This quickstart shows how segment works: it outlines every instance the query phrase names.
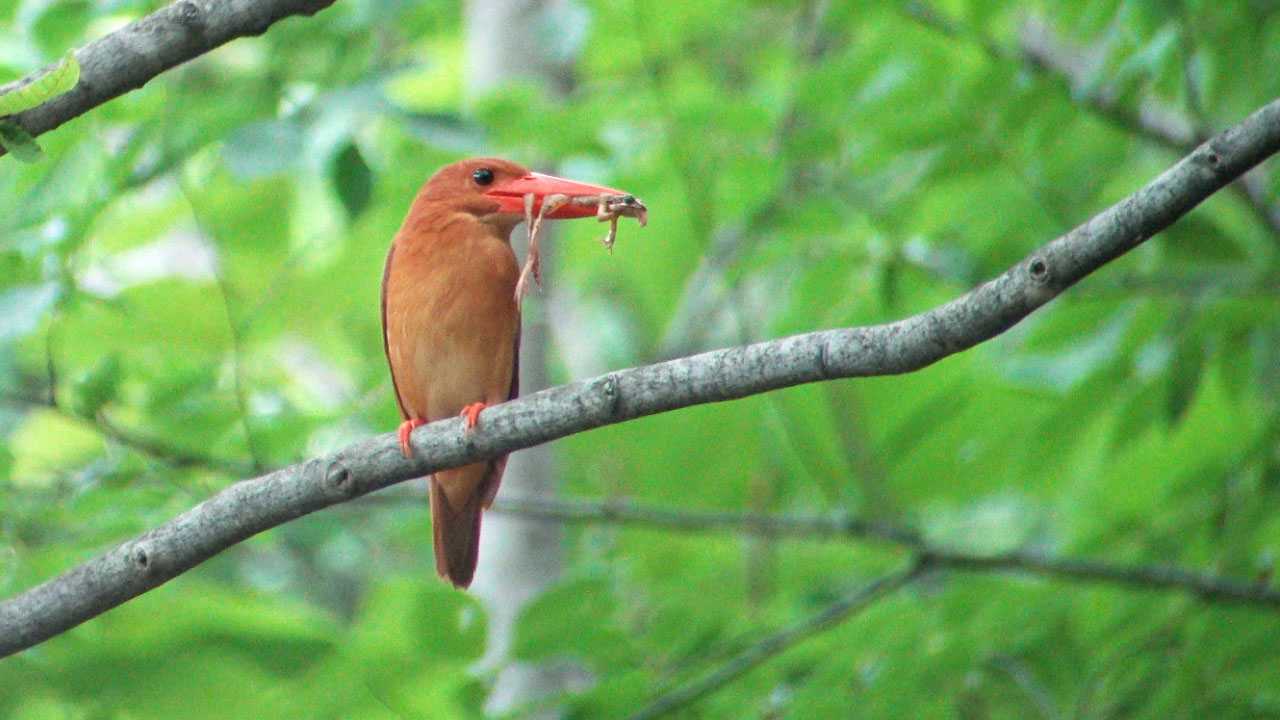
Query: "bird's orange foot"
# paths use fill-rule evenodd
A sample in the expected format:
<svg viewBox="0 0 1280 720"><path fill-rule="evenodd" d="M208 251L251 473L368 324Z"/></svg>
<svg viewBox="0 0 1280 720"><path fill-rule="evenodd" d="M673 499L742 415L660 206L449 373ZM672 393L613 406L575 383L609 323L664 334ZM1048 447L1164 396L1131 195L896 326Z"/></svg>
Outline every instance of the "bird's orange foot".
<svg viewBox="0 0 1280 720"><path fill-rule="evenodd" d="M426 420L419 418L414 418L403 421L398 430L398 435L403 455L407 458L412 458L412 449L410 443L411 432L418 427L426 424Z"/></svg>
<svg viewBox="0 0 1280 720"><path fill-rule="evenodd" d="M483 402L477 402L465 406L459 414L465 418L465 427L466 431L470 431L479 425L479 413L489 405Z"/></svg>

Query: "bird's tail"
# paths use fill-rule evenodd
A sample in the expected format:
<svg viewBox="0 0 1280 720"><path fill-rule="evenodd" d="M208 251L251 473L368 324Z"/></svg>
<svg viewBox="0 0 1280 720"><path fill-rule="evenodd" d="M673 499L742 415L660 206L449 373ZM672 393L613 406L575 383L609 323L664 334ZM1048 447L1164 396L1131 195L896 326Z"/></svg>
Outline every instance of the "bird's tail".
<svg viewBox="0 0 1280 720"><path fill-rule="evenodd" d="M458 468L437 472L430 480L430 508L432 520L436 568L439 575L457 587L466 588L472 581L477 564L482 510L488 506L491 497L487 489L493 474L492 462L483 462Z"/></svg>

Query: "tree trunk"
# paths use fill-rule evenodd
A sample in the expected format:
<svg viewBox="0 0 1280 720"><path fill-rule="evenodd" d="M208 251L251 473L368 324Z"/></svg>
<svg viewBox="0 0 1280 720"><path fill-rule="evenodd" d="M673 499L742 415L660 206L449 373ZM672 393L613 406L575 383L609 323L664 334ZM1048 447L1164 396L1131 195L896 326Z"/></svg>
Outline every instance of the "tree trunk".
<svg viewBox="0 0 1280 720"><path fill-rule="evenodd" d="M487 514L481 538L480 562L473 588L488 610L488 646L481 666L499 671L486 708L498 714L563 690L570 679L568 669L512 661L511 652L518 616L527 603L555 581L560 574L563 556L561 528L558 524L493 513ZM513 78L543 84L549 92L562 92L569 82L568 66L552 57L556 42L547 36L570 9L567 3L556 0L469 0L466 12L467 90L471 98L480 97ZM546 318L556 277L555 244L548 226L542 239L542 273L548 289L531 293L524 304L520 387L526 393L549 386L547 367L550 345ZM500 489L501 498L550 498L556 494L555 463L547 445L512 454ZM513 231L512 242L522 260L528 247L524 225ZM537 158L512 158L543 170L551 170ZM548 710L542 716L557 716L556 710Z"/></svg>

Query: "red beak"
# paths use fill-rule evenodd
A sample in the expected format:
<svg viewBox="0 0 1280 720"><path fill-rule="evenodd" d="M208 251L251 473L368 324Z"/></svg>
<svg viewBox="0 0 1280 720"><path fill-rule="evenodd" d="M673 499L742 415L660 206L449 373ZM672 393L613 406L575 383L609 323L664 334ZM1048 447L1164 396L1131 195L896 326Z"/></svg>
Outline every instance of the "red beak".
<svg viewBox="0 0 1280 720"><path fill-rule="evenodd" d="M485 192L486 196L498 202L501 212L524 214L524 196L531 193L535 196L534 211L538 212L544 198L556 194L572 197L581 196L610 195L625 196L623 191L534 172L498 185ZM597 211L596 206L571 203L562 206L547 215L548 219L564 219L594 217Z"/></svg>

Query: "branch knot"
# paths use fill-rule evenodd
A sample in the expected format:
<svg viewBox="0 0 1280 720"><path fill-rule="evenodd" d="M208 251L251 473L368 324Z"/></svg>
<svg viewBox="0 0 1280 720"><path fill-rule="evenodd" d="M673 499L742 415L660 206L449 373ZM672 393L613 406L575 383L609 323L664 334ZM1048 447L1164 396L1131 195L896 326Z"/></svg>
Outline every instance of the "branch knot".
<svg viewBox="0 0 1280 720"><path fill-rule="evenodd" d="M617 374L611 373L603 378L600 384L600 391L606 400L607 404L606 412L608 418L618 418L621 409L622 395Z"/></svg>
<svg viewBox="0 0 1280 720"><path fill-rule="evenodd" d="M140 570L145 574L151 574L154 569L154 563L151 554L146 545L142 542L136 542L128 553L128 559L136 569Z"/></svg>
<svg viewBox="0 0 1280 720"><path fill-rule="evenodd" d="M192 0L183 0L174 5L177 22L188 31L199 33L204 31L203 13L200 7Z"/></svg>
<svg viewBox="0 0 1280 720"><path fill-rule="evenodd" d="M1032 281L1039 285L1046 285L1050 282L1052 275L1050 268L1046 260L1040 256L1035 256L1030 259L1027 266L1029 275Z"/></svg>
<svg viewBox="0 0 1280 720"><path fill-rule="evenodd" d="M353 496L355 493L355 483L352 482L352 475L350 469L339 459L336 458L330 461L327 469L325 479L328 485L346 496Z"/></svg>
<svg viewBox="0 0 1280 720"><path fill-rule="evenodd" d="M815 358L818 372L820 378L826 380L832 377L829 366L829 350L830 338L824 337L819 340L816 356Z"/></svg>

